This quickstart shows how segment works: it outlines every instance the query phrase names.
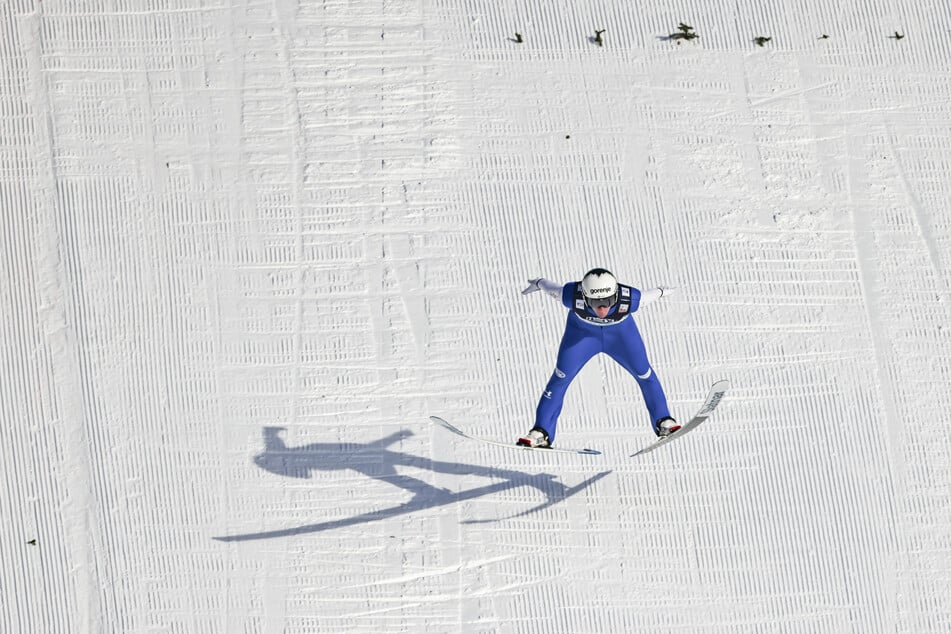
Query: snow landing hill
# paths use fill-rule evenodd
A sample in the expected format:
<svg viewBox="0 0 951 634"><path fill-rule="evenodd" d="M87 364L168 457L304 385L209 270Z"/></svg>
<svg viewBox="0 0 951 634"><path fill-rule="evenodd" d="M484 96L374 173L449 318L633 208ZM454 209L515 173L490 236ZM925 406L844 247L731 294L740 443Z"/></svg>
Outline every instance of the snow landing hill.
<svg viewBox="0 0 951 634"><path fill-rule="evenodd" d="M6 0L0 3L0 417L0 631L14 633L614 633L629 632L938 633L951 631L951 317L951 4L941 1L448 1ZM427 421L434 413L479 436L510 440L527 430L554 359L566 313L550 298L519 294L529 276L571 281L596 265L612 269L625 284L680 288L636 317L676 415L688 417L714 379L734 385L714 417L689 436L638 460L627 457L651 438L635 381L606 357L591 361L569 391L558 440L604 451L598 457L520 453L461 440Z"/></svg>

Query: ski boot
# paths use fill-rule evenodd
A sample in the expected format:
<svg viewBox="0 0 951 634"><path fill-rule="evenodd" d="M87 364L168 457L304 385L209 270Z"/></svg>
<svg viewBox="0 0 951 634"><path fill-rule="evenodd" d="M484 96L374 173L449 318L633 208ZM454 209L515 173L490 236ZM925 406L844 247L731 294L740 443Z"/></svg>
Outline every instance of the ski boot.
<svg viewBox="0 0 951 634"><path fill-rule="evenodd" d="M655 425L655 432L658 437L665 437L670 435L679 430L682 426L674 419L668 416L657 421Z"/></svg>
<svg viewBox="0 0 951 634"><path fill-rule="evenodd" d="M550 443L547 433L543 430L537 427L535 427L526 434L518 439L516 445L534 448L550 448Z"/></svg>

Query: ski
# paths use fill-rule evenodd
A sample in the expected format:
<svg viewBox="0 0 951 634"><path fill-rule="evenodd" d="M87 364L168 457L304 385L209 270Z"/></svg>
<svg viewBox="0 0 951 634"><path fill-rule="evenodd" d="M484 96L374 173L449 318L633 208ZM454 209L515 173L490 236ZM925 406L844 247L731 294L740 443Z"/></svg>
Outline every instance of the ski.
<svg viewBox="0 0 951 634"><path fill-rule="evenodd" d="M694 429L707 420L719 404L731 384L726 380L721 380L714 383L698 412L685 424L679 429L668 436L659 438L649 445L634 453L631 457L639 456L650 452L684 435Z"/></svg>
<svg viewBox="0 0 951 634"><path fill-rule="evenodd" d="M519 450L590 455L601 455L600 451L588 448L580 449L556 447L539 448L522 446L514 443L509 443L473 436L461 430L438 416L430 416L431 421L441 426L447 430L461 437L481 442L487 444L494 445L506 448Z"/></svg>

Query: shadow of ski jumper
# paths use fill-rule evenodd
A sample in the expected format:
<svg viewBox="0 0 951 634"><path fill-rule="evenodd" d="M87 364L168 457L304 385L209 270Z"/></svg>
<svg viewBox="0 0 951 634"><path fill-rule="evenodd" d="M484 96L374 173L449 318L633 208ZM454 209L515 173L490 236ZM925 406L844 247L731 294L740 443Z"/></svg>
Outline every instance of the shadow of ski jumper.
<svg viewBox="0 0 951 634"><path fill-rule="evenodd" d="M410 492L413 496L410 500L392 507L370 511L350 517L267 531L214 537L219 542L237 542L290 537L333 530L392 518L407 514L475 499L526 486L537 489L545 495L546 501L514 516L519 517L547 508L572 496L607 475L610 471L601 473L574 487L567 488L550 474L532 474L493 467L436 461L389 449L391 445L413 435L411 431L402 430L377 441L364 444L318 443L295 448L286 446L280 436L282 428L268 427L264 429L265 451L255 457L255 463L264 470L287 477L308 479L313 471L355 471L368 477L388 483ZM502 481L459 492L435 487L419 479L398 473L396 467L411 467L443 474L480 476ZM476 520L482 522L499 520Z"/></svg>

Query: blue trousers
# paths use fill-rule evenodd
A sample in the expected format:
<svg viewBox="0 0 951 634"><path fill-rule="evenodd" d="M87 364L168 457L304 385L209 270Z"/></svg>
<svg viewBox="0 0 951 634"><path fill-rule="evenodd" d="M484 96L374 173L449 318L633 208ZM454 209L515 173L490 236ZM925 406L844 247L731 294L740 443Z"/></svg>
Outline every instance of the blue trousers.
<svg viewBox="0 0 951 634"><path fill-rule="evenodd" d="M554 441L558 418L562 410L565 394L571 382L586 363L598 353L606 353L633 376L639 386L656 432L656 422L670 415L666 397L657 375L650 366L642 338L632 317L612 326L598 326L587 323L570 313L559 349L556 368L552 375L539 402L536 412L535 426L544 430L548 435L550 441Z"/></svg>

